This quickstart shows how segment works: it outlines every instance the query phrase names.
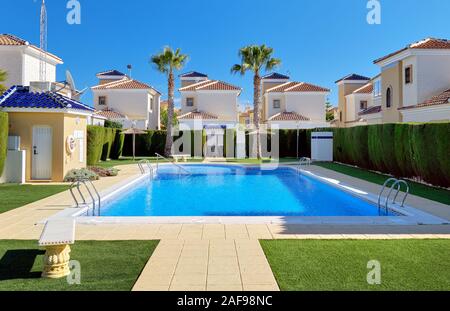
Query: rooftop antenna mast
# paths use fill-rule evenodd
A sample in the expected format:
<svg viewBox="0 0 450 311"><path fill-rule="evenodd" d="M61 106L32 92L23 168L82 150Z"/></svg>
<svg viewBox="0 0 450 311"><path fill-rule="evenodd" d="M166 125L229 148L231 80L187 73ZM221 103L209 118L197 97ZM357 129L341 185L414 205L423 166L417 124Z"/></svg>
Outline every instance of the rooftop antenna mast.
<svg viewBox="0 0 450 311"><path fill-rule="evenodd" d="M45 4L45 0L42 0L41 10L40 15L40 50L41 48L40 57L40 68L39 77L41 82L45 82L47 77L46 78L47 52L47 13Z"/></svg>

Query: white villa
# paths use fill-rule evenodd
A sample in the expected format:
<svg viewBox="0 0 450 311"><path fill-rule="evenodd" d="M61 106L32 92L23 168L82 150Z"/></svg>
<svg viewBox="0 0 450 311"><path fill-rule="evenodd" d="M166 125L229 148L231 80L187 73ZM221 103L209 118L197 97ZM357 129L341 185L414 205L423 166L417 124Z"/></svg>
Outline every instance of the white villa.
<svg viewBox="0 0 450 311"><path fill-rule="evenodd" d="M181 83L181 87L179 90L181 94L181 110L178 119L181 125L185 125L193 129L218 128L235 128L239 123L238 98L241 93L241 88L219 80L210 80L207 75L196 72L190 72L185 74L180 75Z"/></svg>
<svg viewBox="0 0 450 311"><path fill-rule="evenodd" d="M263 99L262 110L262 119L270 126L276 125L281 129L306 129L330 126L326 119L326 103L330 90L326 88L303 82L292 82L289 77L278 73L273 73L262 77L262 84Z"/></svg>
<svg viewBox="0 0 450 311"><path fill-rule="evenodd" d="M116 70L101 72L96 75L99 80L99 85L92 87L94 107L97 111L96 118L105 118L122 124L124 128L129 128L133 127L144 130L149 129L160 130L160 101L161 93L150 85L130 78L126 75Z"/></svg>
<svg viewBox="0 0 450 311"><path fill-rule="evenodd" d="M342 127L349 127L359 125L402 122L423 122L446 121L450 120L450 40L430 38L411 44L404 48L374 61L381 68L381 73L372 79L356 74L352 74L336 81L339 88L339 116L338 125Z"/></svg>

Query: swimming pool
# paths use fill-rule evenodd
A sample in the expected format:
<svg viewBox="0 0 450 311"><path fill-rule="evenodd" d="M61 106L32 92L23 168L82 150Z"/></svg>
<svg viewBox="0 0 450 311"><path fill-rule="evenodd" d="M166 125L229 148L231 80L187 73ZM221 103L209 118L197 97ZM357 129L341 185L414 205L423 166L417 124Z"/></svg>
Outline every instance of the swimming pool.
<svg viewBox="0 0 450 311"><path fill-rule="evenodd" d="M273 170L262 170L258 167L252 167L217 165L186 165L184 166L192 175L186 176L180 175L178 169L172 166L160 166L157 176L153 179L146 178L110 199L102 207L101 216L105 217L118 216L126 217L145 216L283 216L287 217L296 216L397 216L392 212L379 214L378 207L371 203L311 177L300 174L293 168L283 167Z"/></svg>

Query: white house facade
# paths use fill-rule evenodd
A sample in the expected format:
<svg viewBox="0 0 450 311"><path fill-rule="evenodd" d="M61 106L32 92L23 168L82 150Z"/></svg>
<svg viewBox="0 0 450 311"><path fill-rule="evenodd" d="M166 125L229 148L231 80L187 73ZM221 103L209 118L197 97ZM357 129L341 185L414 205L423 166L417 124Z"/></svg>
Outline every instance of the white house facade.
<svg viewBox="0 0 450 311"><path fill-rule="evenodd" d="M281 129L306 129L324 127L329 127L330 125L326 120L326 101L330 91L326 88L303 82L296 82L288 81L289 77L275 73L267 76L263 77L262 82L263 97L262 118L270 127L276 126Z"/></svg>
<svg viewBox="0 0 450 311"><path fill-rule="evenodd" d="M185 125L190 128L198 130L210 127L224 128L235 128L239 122L238 99L241 92L241 88L219 80L209 80L207 76L200 73L194 72L186 74L180 76L182 84L182 86L179 90L181 95L181 107L178 119L181 125Z"/></svg>
<svg viewBox="0 0 450 311"><path fill-rule="evenodd" d="M40 81L40 63L43 58L45 65L45 74L44 81L51 82L56 82L56 66L64 63L62 59L48 52L44 52L39 48L20 38L9 34L0 34L0 69L7 72L7 79L4 83L5 87L9 88L15 85L28 86L33 82Z"/></svg>
<svg viewBox="0 0 450 311"><path fill-rule="evenodd" d="M129 128L133 127L144 130L149 129L156 130L160 130L160 99L161 95L159 91L147 84L130 78L116 70L96 74L100 81L99 85L91 88L93 93L94 107L97 111L97 115L101 116L113 121L121 123L125 128Z"/></svg>

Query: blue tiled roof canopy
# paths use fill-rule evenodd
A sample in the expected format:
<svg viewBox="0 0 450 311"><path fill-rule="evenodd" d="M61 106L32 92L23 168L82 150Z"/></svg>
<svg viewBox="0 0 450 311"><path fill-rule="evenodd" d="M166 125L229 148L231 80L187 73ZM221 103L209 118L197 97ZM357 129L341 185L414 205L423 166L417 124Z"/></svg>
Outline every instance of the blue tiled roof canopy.
<svg viewBox="0 0 450 311"><path fill-rule="evenodd" d="M0 97L0 108L21 108L28 109L32 108L37 109L72 109L92 112L95 110L88 106L64 96L51 92L34 93L30 92L29 87L17 86L13 86Z"/></svg>
<svg viewBox="0 0 450 311"><path fill-rule="evenodd" d="M274 79L287 80L291 78L288 76L277 73L273 73L266 75L261 78L264 79Z"/></svg>
<svg viewBox="0 0 450 311"><path fill-rule="evenodd" d="M361 75L355 74L350 74L340 79L335 82L336 83L343 81L367 81L371 79L369 78Z"/></svg>
<svg viewBox="0 0 450 311"><path fill-rule="evenodd" d="M179 75L179 77L186 78L186 77L191 78L196 77L205 78L209 77L205 74L194 71L191 71L193 72L189 72L184 74Z"/></svg>
<svg viewBox="0 0 450 311"><path fill-rule="evenodd" d="M125 74L117 70L110 70L108 71L102 72L97 74L97 76L125 76Z"/></svg>

